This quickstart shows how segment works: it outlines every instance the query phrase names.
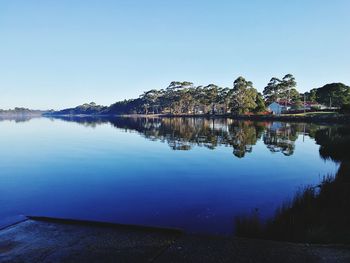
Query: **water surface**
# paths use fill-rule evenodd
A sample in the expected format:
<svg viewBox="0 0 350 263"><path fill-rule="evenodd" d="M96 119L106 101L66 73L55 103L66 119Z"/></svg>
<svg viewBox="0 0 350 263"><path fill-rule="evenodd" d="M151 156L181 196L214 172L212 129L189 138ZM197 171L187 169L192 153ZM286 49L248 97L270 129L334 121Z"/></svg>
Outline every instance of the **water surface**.
<svg viewBox="0 0 350 263"><path fill-rule="evenodd" d="M100 119L96 118L38 118L24 121L0 120L0 221L21 214L104 221L120 223L178 227L191 232L228 234L232 232L235 216L257 211L263 219L272 216L276 208L303 186L318 184L326 174L335 174L339 164L320 158L319 148L314 139L315 132L329 127L312 124L306 124L235 121L228 119L165 118L161 119L129 118Z"/></svg>

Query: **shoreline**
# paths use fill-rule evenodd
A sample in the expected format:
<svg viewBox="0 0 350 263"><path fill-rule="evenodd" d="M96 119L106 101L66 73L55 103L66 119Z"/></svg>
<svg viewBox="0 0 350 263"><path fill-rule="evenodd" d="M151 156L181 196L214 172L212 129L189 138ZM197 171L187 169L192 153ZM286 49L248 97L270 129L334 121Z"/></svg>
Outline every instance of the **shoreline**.
<svg viewBox="0 0 350 263"><path fill-rule="evenodd" d="M27 219L0 230L0 236L3 241L0 245L0 261L13 262L59 262L63 261L76 262L155 262L161 263L166 262L218 262L241 262L334 262L349 262L350 256L349 244L332 244L296 243L270 240L190 234L177 229L160 228L99 222L55 218L35 217L27 217Z"/></svg>
<svg viewBox="0 0 350 263"><path fill-rule="evenodd" d="M299 122L321 123L338 124L350 124L350 115L341 115L343 114L335 115L302 116L290 115L236 115L226 114L214 115L202 114L198 115L188 114L179 114L177 115L169 114L120 114L116 115L104 114L52 114L43 114L40 116L51 118L59 117L82 118L90 117L93 118L114 118L118 117L137 118L195 118L218 119L227 118L237 120L265 121Z"/></svg>

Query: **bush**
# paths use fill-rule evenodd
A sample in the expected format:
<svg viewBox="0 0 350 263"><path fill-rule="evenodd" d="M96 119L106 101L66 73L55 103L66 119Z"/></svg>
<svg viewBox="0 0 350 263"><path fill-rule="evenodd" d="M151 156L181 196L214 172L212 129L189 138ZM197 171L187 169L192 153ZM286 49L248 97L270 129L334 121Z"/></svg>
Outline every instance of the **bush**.
<svg viewBox="0 0 350 263"><path fill-rule="evenodd" d="M341 108L341 113L348 114L350 114L350 104L343 104L343 106Z"/></svg>

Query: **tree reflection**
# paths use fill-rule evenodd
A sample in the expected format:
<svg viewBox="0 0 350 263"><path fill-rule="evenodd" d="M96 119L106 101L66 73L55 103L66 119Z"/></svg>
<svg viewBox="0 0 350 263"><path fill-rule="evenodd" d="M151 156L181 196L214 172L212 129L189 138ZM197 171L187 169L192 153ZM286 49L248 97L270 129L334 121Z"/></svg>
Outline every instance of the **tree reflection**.
<svg viewBox="0 0 350 263"><path fill-rule="evenodd" d="M104 124L109 124L118 129L128 132L136 132L145 138L152 141L160 141L168 144L172 150L190 150L194 147L204 147L211 150L221 146L232 147L234 157L243 158L253 151L258 141L262 141L270 152L291 156L295 151L296 140L305 134L314 140L320 147L320 155L324 158L339 163L339 169L336 175L324 175L325 179L319 185L309 186L298 192L292 200L283 204L278 208L274 217L266 221L261 221L257 210L252 216L237 218L236 223L236 234L241 236L302 242L339 242L350 243L350 228L348 224L350 220L350 126L325 126L313 124L273 122L262 122L240 121L229 119L181 118L129 118L77 117L58 117L65 121L77 122L87 127L94 127Z"/></svg>
<svg viewBox="0 0 350 263"><path fill-rule="evenodd" d="M191 150L194 146L203 147L210 149L215 149L219 146L227 146L233 148L233 155L239 158L245 157L247 153L251 153L257 142L262 139L264 143L271 152L284 154L285 156L289 156L293 154L295 149L295 142L300 134L307 132L313 125L283 123L281 122L275 122L271 123L267 122L240 121L229 119L182 118L144 118L134 117L120 118L86 117L55 117L67 121L74 121L88 127L95 127L100 124L105 123L110 123L116 128L126 131L136 131L144 137L153 141L161 141L167 143L172 150ZM315 126L313 131L317 130L319 126Z"/></svg>
<svg viewBox="0 0 350 263"><path fill-rule="evenodd" d="M0 122L3 121L14 121L15 123L28 122L33 119L36 118L40 118L40 116L32 116L24 115L14 116L10 116L2 115L4 116L0 116Z"/></svg>
<svg viewBox="0 0 350 263"><path fill-rule="evenodd" d="M236 122L230 126L229 131L229 138L230 136L229 144L234 148L233 153L236 157L240 158L244 157L246 153L252 153L253 147L256 143L259 138L261 138L261 135L265 127L254 123L244 121L246 122Z"/></svg>
<svg viewBox="0 0 350 263"><path fill-rule="evenodd" d="M271 124L269 128L262 138L267 147L271 152L280 152L287 156L293 155L295 147L295 142L298 137L298 133L302 131L300 126L296 124L283 123L279 122L276 122Z"/></svg>

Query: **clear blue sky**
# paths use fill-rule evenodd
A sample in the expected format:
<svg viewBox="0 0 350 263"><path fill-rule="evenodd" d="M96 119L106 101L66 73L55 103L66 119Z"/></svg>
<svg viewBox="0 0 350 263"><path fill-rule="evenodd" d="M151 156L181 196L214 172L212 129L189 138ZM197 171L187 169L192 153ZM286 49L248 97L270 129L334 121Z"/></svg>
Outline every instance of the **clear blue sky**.
<svg viewBox="0 0 350 263"><path fill-rule="evenodd" d="M260 92L272 76L281 77L288 72L295 75L300 92L331 82L343 82L350 85L350 0L296 0L292 1L272 0L221 1L189 0L152 0L98 1L80 0L34 1L0 0L0 107L5 109L20 106L45 109L50 108L58 109L92 101L101 104L108 105L118 100L136 97L145 90L166 87L172 80L187 80L199 85L213 83L223 86L231 86L234 79L240 75L252 81Z"/></svg>

